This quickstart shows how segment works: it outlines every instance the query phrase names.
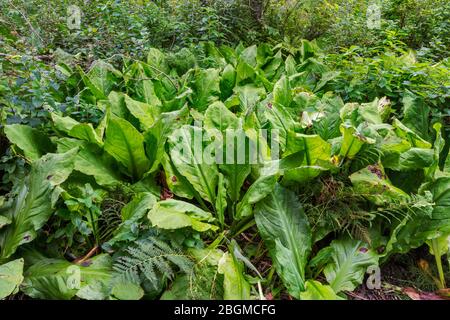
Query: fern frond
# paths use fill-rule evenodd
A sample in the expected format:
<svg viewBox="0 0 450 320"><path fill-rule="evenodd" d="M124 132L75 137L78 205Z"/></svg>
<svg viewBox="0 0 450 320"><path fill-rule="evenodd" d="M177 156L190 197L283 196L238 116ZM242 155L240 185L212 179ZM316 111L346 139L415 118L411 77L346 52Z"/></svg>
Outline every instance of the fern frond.
<svg viewBox="0 0 450 320"><path fill-rule="evenodd" d="M141 275L150 281L153 285L158 281L161 276L169 279L173 279L175 275L174 267L178 267L179 270L185 273L189 273L192 269L193 263L188 255L184 254L181 250L153 237L147 239L135 242L135 244L127 248L124 255L118 258L113 267L115 274L115 279L122 279L138 283L140 282Z"/></svg>

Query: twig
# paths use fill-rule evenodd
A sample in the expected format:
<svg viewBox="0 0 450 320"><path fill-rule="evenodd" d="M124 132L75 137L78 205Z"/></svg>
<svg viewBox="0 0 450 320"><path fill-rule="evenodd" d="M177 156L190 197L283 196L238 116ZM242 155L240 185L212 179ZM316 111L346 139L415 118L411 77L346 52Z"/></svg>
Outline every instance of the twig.
<svg viewBox="0 0 450 320"><path fill-rule="evenodd" d="M346 294L355 298L357 298L361 300L370 300L368 299L363 297L356 294L352 292L347 291Z"/></svg>
<svg viewBox="0 0 450 320"><path fill-rule="evenodd" d="M44 42L44 41L39 34L34 28L29 20L25 14L13 4L11 0L9 2L11 6L21 14L24 19L31 29L32 32L36 34L39 39L40 39L43 44Z"/></svg>
<svg viewBox="0 0 450 320"><path fill-rule="evenodd" d="M97 245L93 247L84 257L80 259L77 259L73 262L77 264L81 264L87 260L94 255L98 248L98 246Z"/></svg>

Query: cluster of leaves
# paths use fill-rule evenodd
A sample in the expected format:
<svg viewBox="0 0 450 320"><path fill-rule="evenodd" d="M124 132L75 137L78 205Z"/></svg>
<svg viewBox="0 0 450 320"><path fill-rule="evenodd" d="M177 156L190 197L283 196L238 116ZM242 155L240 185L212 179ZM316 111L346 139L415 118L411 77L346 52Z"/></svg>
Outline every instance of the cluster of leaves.
<svg viewBox="0 0 450 320"><path fill-rule="evenodd" d="M88 70L61 63L57 67L65 78L63 92L76 93L79 100L97 110L99 119L80 119L56 109L49 110L51 120L45 132L24 124L8 124L3 128L12 150L29 164L30 172L1 198L0 223L0 298L20 291L33 298L60 299L156 299L242 299L263 298L270 290L279 296L284 292L297 299L342 299L362 282L367 268L385 261L394 253L403 253L427 243L435 256L443 286L443 267L440 258L448 249L446 239L450 232L450 166L440 123L430 123L430 108L419 95L409 91L398 103L403 106L394 114L389 98L379 97L363 102L344 102L337 92L329 91L339 74L327 66L312 43L304 40L298 49L265 45L234 48L205 43L204 67L168 56L156 49L150 49L145 61L125 58L120 69L102 60L95 61ZM272 266L263 271L253 258L262 252L251 252L238 236L247 232L257 234ZM245 145L256 145L263 151L254 163L252 148L224 150L219 147L231 144L226 132L231 129L242 134ZM222 155L231 160L224 163L213 161ZM262 128L278 134L264 135Z"/></svg>

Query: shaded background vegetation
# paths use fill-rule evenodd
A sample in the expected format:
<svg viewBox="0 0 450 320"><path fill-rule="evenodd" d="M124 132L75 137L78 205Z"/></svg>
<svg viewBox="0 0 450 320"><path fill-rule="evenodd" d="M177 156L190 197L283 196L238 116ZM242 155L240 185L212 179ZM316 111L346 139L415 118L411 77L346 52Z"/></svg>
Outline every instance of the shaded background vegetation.
<svg viewBox="0 0 450 320"><path fill-rule="evenodd" d="M326 1L298 0L163 0L124 1L114 0L88 1L84 0L29 1L21 0L2 0L0 21L4 37L6 29L12 31L14 35L40 53L47 53L59 47L71 53L81 53L88 56L101 57L119 53L142 54L144 48L155 47L171 49L196 45L201 41L212 41L218 44L236 44L241 41L248 45L256 41L275 42L287 41L293 45L298 45L301 39L317 39L324 49L334 51L353 45L368 46L381 45L389 34L413 49L420 50L422 55L435 60L446 56L449 48L450 16L450 3L445 0L330 0ZM380 30L367 28L367 6L375 2L382 8L382 25ZM81 29L75 32L69 30L66 23L68 5L78 5L82 10Z"/></svg>

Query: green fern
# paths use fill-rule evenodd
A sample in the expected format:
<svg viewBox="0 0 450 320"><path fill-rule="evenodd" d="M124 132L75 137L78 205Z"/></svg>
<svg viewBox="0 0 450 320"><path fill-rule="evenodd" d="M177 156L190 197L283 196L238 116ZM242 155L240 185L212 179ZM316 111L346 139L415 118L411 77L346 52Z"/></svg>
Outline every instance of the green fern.
<svg viewBox="0 0 450 320"><path fill-rule="evenodd" d="M125 249L125 255L119 257L113 267L115 273L114 278L117 280L124 280L131 281L135 283L140 283L141 275L149 280L154 286L159 281L161 277L165 277L169 279L173 279L175 274L174 267L178 267L181 272L188 273L192 270L193 264L190 258L179 249L151 236L146 240L137 241L135 244Z"/></svg>

